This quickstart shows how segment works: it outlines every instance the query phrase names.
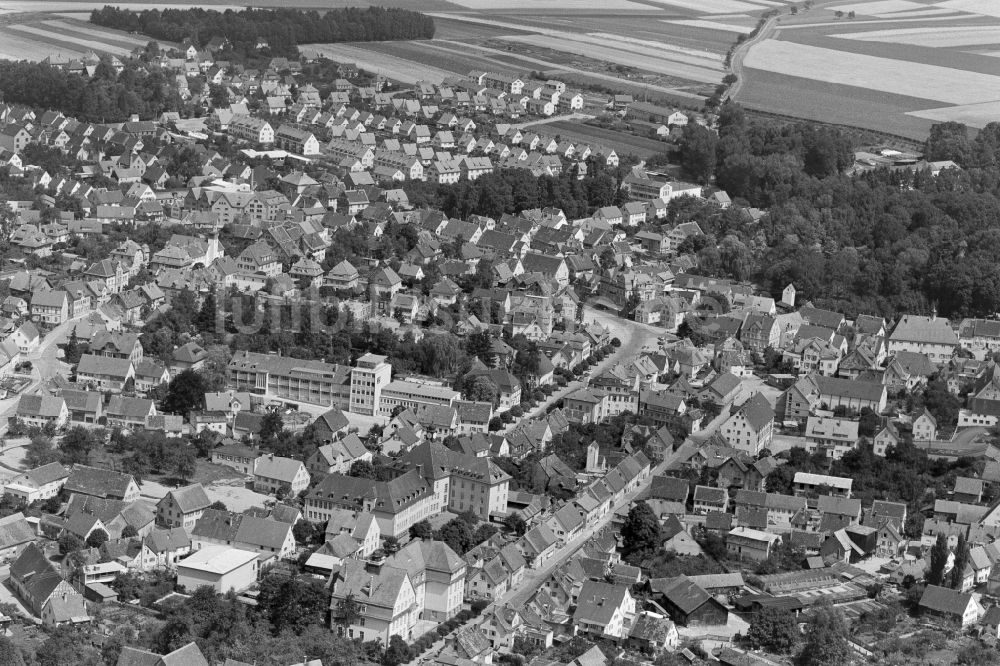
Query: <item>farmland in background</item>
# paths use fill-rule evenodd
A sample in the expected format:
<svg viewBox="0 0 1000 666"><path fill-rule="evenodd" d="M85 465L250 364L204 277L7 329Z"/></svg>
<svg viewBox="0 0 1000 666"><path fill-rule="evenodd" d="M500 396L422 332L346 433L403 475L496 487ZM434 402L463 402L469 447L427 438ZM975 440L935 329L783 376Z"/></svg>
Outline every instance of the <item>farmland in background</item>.
<svg viewBox="0 0 1000 666"><path fill-rule="evenodd" d="M144 46L151 40L141 35L131 35L125 32L101 27L63 15L41 14L36 12L23 14L0 14L3 20L0 29L0 57L16 60L25 59L39 61L51 56L60 56L68 58L77 58L91 51L99 55L105 53L121 57L127 55L135 48ZM173 45L163 42L162 47L169 47Z"/></svg>
<svg viewBox="0 0 1000 666"><path fill-rule="evenodd" d="M312 52L350 61L408 83L421 78L432 81L481 69L564 78L574 86L629 93L663 103L700 107L726 72L723 61L738 35L749 33L769 8L782 13L747 53L737 101L761 111L870 128L921 138L931 123L952 118L978 126L996 119L1000 108L1000 0L844 0L789 14L790 0L332 0L294 0L298 7L395 6L429 12L437 20L437 34L432 41L305 46ZM89 9L106 2L29 2L17 0L0 4L0 57L40 59L55 53L72 58L89 50L120 55L145 42L144 37L101 30L83 22ZM234 6L231 2L211 1L197 4L222 9ZM263 0L254 6L289 6L284 0ZM122 5L137 8L168 5L133 1Z"/></svg>
<svg viewBox="0 0 1000 666"><path fill-rule="evenodd" d="M736 99L754 109L859 126L921 139L934 122L956 120L977 128L1000 118L1000 69L993 54L1000 48L1000 2L969 0L873 0L869 2L845 2L794 16L781 16L774 31L749 49L743 70L744 84ZM856 12L853 20L836 13Z"/></svg>

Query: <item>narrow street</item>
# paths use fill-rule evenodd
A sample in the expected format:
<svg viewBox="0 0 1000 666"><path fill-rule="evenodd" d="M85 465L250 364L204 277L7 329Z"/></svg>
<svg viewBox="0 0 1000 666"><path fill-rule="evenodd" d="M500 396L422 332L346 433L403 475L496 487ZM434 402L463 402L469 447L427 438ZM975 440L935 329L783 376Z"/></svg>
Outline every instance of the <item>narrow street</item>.
<svg viewBox="0 0 1000 666"><path fill-rule="evenodd" d="M35 392L40 385L69 368L67 364L57 358L57 345L65 339L74 326L82 320L86 315L82 315L76 318L68 320L50 331L42 340L39 346L35 351L25 355L24 360L31 362L32 366L31 376L32 380L31 384L23 390L21 394L29 394ZM15 414L19 399L19 395L0 400L0 437L6 432L9 418Z"/></svg>
<svg viewBox="0 0 1000 666"><path fill-rule="evenodd" d="M608 328L612 338L617 337L621 344L615 351L591 369L591 377L595 376L618 363L637 356L648 343L656 343L658 337L665 333L664 329L641 323L620 318L614 314L584 305L584 323L597 323ZM512 422L504 428L504 432L510 431L525 419L536 418L544 414L548 407L572 392L589 385L587 379L579 379L570 382L555 391L536 407L521 418Z"/></svg>

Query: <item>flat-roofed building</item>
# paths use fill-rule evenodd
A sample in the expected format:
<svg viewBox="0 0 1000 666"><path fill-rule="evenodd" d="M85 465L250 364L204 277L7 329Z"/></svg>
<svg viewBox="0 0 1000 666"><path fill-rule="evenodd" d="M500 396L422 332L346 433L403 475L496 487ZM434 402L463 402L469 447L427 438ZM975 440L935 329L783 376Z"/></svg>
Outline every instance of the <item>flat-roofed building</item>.
<svg viewBox="0 0 1000 666"><path fill-rule="evenodd" d="M211 587L216 593L225 594L231 591L238 592L245 590L256 582L259 571L259 562L257 553L221 545L207 545L176 563L177 577L177 584L192 592L203 586Z"/></svg>
<svg viewBox="0 0 1000 666"><path fill-rule="evenodd" d="M349 408L351 368L319 361L241 351L234 355L227 368L229 386L239 391L248 391L252 393L270 393L278 397L314 404L340 407L345 410Z"/></svg>

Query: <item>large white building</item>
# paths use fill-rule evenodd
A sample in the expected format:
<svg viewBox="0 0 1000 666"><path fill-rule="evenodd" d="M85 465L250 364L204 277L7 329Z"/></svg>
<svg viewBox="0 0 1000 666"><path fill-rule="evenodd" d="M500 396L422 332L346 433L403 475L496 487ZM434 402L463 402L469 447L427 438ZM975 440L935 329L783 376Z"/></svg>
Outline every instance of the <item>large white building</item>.
<svg viewBox="0 0 1000 666"><path fill-rule="evenodd" d="M195 591L198 587L205 586L211 587L217 593L224 594L230 591L240 592L248 588L256 582L259 570L259 562L257 553L221 545L212 545L204 547L176 563L177 573L177 584L184 587L189 592Z"/></svg>
<svg viewBox="0 0 1000 666"><path fill-rule="evenodd" d="M228 125L227 132L230 136L257 144L269 144L273 143L275 139L275 135L273 127L265 120L248 116L235 116Z"/></svg>
<svg viewBox="0 0 1000 666"><path fill-rule="evenodd" d="M378 403L378 415L390 417L396 406L414 410L423 406L453 406L460 397L460 393L446 386L427 383L416 382L409 380L396 380L387 384L381 391L380 399Z"/></svg>
<svg viewBox="0 0 1000 666"><path fill-rule="evenodd" d="M380 412L382 394L386 386L390 384L391 376L391 367L387 362L386 357L368 353L358 359L356 365L351 371L350 398L349 411L357 414L374 415Z"/></svg>

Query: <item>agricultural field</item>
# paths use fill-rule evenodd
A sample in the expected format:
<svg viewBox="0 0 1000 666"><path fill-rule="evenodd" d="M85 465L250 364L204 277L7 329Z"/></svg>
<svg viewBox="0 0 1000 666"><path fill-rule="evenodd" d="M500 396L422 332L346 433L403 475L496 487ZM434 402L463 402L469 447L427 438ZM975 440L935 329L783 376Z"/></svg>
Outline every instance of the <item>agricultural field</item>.
<svg viewBox="0 0 1000 666"><path fill-rule="evenodd" d="M332 60L356 63L360 67L370 72L382 74L392 79L405 83L411 84L419 80L435 83L439 83L446 77L453 76L457 73L436 68L407 59L374 51L359 45L343 44L312 44L300 46L300 51L311 57L324 56Z"/></svg>
<svg viewBox="0 0 1000 666"><path fill-rule="evenodd" d="M956 120L977 128L1000 118L1000 73L995 56L1000 43L1000 2L973 0L873 0L869 2L847 2L779 18L775 26L750 47L743 61L743 86L735 98L748 106L770 112L854 125L920 139L933 122ZM855 19L846 18L847 12L855 12Z"/></svg>
<svg viewBox="0 0 1000 666"><path fill-rule="evenodd" d="M642 159L646 159L654 154L663 152L668 148L664 142L645 138L626 133L585 124L573 121L563 120L544 124L545 134L553 136L558 135L562 138L575 142L584 142L593 146L598 145L610 147L620 154L632 154Z"/></svg>
<svg viewBox="0 0 1000 666"><path fill-rule="evenodd" d="M137 35L133 35L120 31L98 27L83 21L61 16L57 19L49 15L33 13L22 15L5 15L0 30L0 57L17 60L24 59L39 61L51 56L60 56L68 58L77 58L89 52L125 56L137 47L145 46L150 39Z"/></svg>

